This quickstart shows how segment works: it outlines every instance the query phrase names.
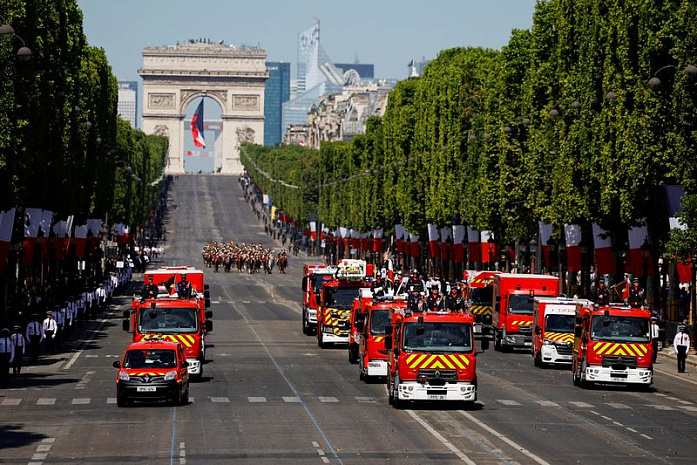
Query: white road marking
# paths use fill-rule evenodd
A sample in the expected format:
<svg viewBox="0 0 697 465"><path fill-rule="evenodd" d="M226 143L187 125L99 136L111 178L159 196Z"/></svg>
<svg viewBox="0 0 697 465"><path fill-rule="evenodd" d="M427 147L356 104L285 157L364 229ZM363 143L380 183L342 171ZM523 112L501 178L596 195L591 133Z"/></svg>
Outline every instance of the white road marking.
<svg viewBox="0 0 697 465"><path fill-rule="evenodd" d="M511 446L537 463L541 465L550 465L550 464L538 456L529 451L510 439L498 432L467 412L463 411L459 411L459 413L472 422Z"/></svg>
<svg viewBox="0 0 697 465"><path fill-rule="evenodd" d="M73 398L71 404L74 405L86 405L90 404L91 400L90 398Z"/></svg>
<svg viewBox="0 0 697 465"><path fill-rule="evenodd" d="M638 433L638 431L632 428L628 427L626 429L631 432L636 433Z"/></svg>
<svg viewBox="0 0 697 465"><path fill-rule="evenodd" d="M228 397L211 397L210 399L212 403L229 403L230 401Z"/></svg>
<svg viewBox="0 0 697 465"><path fill-rule="evenodd" d="M679 400L678 402L682 404L688 405L692 405L694 403L689 401L683 400Z"/></svg>
<svg viewBox="0 0 697 465"><path fill-rule="evenodd" d="M42 443L55 443L56 439L57 438L44 438L42 441Z"/></svg>
<svg viewBox="0 0 697 465"><path fill-rule="evenodd" d="M84 390L91 379L91 377L97 372L93 371L87 371L86 373L81 380L75 387L76 390Z"/></svg>
<svg viewBox="0 0 697 465"><path fill-rule="evenodd" d="M612 421L612 418L608 417L604 415L600 415L601 417L602 418L609 421Z"/></svg>
<svg viewBox="0 0 697 465"><path fill-rule="evenodd" d="M667 397L667 395L662 393L655 393L656 396Z"/></svg>
<svg viewBox="0 0 697 465"><path fill-rule="evenodd" d="M76 352L64 366L63 368L64 370L68 370L76 361L79 356L83 353L83 352L82 348Z"/></svg>
<svg viewBox="0 0 697 465"><path fill-rule="evenodd" d="M616 409L630 409L632 408L627 405L622 403L614 403L610 402L612 403L607 403L605 404Z"/></svg>
<svg viewBox="0 0 697 465"><path fill-rule="evenodd" d="M46 459L48 455L47 453L35 453L32 457L31 461L32 460L40 460L38 461L46 460Z"/></svg>
<svg viewBox="0 0 697 465"><path fill-rule="evenodd" d="M434 437L458 457L460 460L469 465L477 465L470 458L451 443L428 423L412 410L406 410L406 412Z"/></svg>
<svg viewBox="0 0 697 465"><path fill-rule="evenodd" d="M613 425L614 424L618 426L623 427L625 426L621 423L616 421L613 421Z"/></svg>
<svg viewBox="0 0 697 465"><path fill-rule="evenodd" d="M669 396L667 396L664 398L676 401L677 401L681 400L675 397Z"/></svg>
<svg viewBox="0 0 697 465"><path fill-rule="evenodd" d="M89 355L85 355L86 358L96 358L100 357L98 355L90 354Z"/></svg>
<svg viewBox="0 0 697 465"><path fill-rule="evenodd" d="M693 412L697 412L697 407L691 406L683 406L682 409Z"/></svg>
<svg viewBox="0 0 697 465"><path fill-rule="evenodd" d="M518 402L514 400L501 399L497 399L497 402L501 403L508 406L521 406L521 403Z"/></svg>
<svg viewBox="0 0 697 465"><path fill-rule="evenodd" d="M16 406L20 404L22 400L23 399L13 398L6 398L8 399L4 399L0 405L5 406Z"/></svg>
<svg viewBox="0 0 697 465"><path fill-rule="evenodd" d="M549 407L557 407L560 405L556 403L551 401L546 401L542 400L544 401L537 401L538 404L542 406Z"/></svg>
<svg viewBox="0 0 697 465"><path fill-rule="evenodd" d="M285 396L282 398L284 402L289 403L300 403L301 401L299 397L287 396ZM317 447L319 446L314 446Z"/></svg>
<svg viewBox="0 0 697 465"><path fill-rule="evenodd" d="M53 446L53 444L39 444L36 449L36 452L44 452L49 453Z"/></svg>
<svg viewBox="0 0 697 465"><path fill-rule="evenodd" d="M647 405L648 407L652 407L657 410L666 411L672 411L677 410L674 408L669 406L659 405Z"/></svg>
<svg viewBox="0 0 697 465"><path fill-rule="evenodd" d="M323 403L334 403L339 402L337 401L339 400L334 397L324 397L320 396L319 398L318 396L319 401Z"/></svg>
<svg viewBox="0 0 697 465"><path fill-rule="evenodd" d="M55 405L56 399L54 398L40 398L39 400L38 398L36 405Z"/></svg>
<svg viewBox="0 0 697 465"><path fill-rule="evenodd" d="M107 404L115 404L117 403L117 399L115 398L107 398Z"/></svg>
<svg viewBox="0 0 697 465"><path fill-rule="evenodd" d="M244 304L250 304L250 301L244 300L241 302Z"/></svg>
<svg viewBox="0 0 697 465"><path fill-rule="evenodd" d="M653 438L647 435L642 433L643 434L639 434L643 437L649 440L653 440Z"/></svg>
<svg viewBox="0 0 697 465"><path fill-rule="evenodd" d="M267 402L267 401L266 397L248 397L248 402L253 403L263 403Z"/></svg>
<svg viewBox="0 0 697 465"><path fill-rule="evenodd" d="M319 443L315 441L314 441L311 443L314 448L319 448Z"/></svg>
<svg viewBox="0 0 697 465"><path fill-rule="evenodd" d="M376 403L376 399L373 397L355 397L356 400L360 403Z"/></svg>
<svg viewBox="0 0 697 465"><path fill-rule="evenodd" d="M585 402L575 401L568 402L576 407L583 408L590 408L594 407L592 405Z"/></svg>

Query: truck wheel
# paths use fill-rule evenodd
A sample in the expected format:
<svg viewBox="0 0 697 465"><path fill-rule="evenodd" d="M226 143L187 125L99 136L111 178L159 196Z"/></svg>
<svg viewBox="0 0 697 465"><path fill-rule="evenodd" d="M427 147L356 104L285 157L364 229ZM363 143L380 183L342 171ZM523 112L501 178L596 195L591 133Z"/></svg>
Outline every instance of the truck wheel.
<svg viewBox="0 0 697 465"><path fill-rule="evenodd" d="M350 345L348 351L348 355L349 363L354 364L358 363L358 347L354 344Z"/></svg>
<svg viewBox="0 0 697 465"><path fill-rule="evenodd" d="M123 408L127 407L131 404L130 403L129 399L125 396L118 396L117 399L117 406Z"/></svg>
<svg viewBox="0 0 697 465"><path fill-rule="evenodd" d="M324 349L325 347L325 345L323 341L322 333L318 332L317 339L317 343L318 347Z"/></svg>
<svg viewBox="0 0 697 465"><path fill-rule="evenodd" d="M534 355L534 365L539 368L544 368L544 365L541 359L540 353L538 351L538 353Z"/></svg>
<svg viewBox="0 0 697 465"><path fill-rule="evenodd" d="M574 385L576 386L580 386L580 381L576 362L572 362L572 380Z"/></svg>
<svg viewBox="0 0 697 465"><path fill-rule="evenodd" d="M594 383L587 380L586 379L586 374L585 376L587 364L585 360L584 360L581 365L579 376L579 380L580 386L584 389L590 389L592 388Z"/></svg>

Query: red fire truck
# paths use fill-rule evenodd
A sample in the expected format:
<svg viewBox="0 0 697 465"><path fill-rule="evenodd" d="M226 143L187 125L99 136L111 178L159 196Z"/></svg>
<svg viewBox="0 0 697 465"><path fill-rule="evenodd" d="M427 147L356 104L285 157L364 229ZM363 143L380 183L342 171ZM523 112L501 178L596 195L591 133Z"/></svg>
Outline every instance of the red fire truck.
<svg viewBox="0 0 697 465"><path fill-rule="evenodd" d="M651 386L653 379L653 372L651 334L651 315L649 311L639 308L613 306L593 307L580 304L576 306L572 369L574 385L587 387L595 383L636 384L645 387Z"/></svg>
<svg viewBox="0 0 697 465"><path fill-rule="evenodd" d="M362 326L366 310L373 304L374 296L370 288L360 288L358 296L354 299L351 311L351 328L349 334L348 355L349 363L354 364L358 363L359 359L361 336L362 330L358 329Z"/></svg>
<svg viewBox="0 0 697 465"><path fill-rule="evenodd" d="M319 348L324 348L327 343L348 343L351 326L351 311L354 299L359 295L359 290L370 286L365 280L366 274L366 262L362 260L344 259L337 266L333 278L322 283L317 321L317 339Z"/></svg>
<svg viewBox="0 0 697 465"><path fill-rule="evenodd" d="M386 328L385 347L388 351L387 376L387 390L390 404L398 406L404 401L461 401L472 407L477 398L476 360L473 329L474 320L472 315L457 313L404 313L395 310L392 314L392 325ZM488 348L489 340L482 337L481 344L482 351Z"/></svg>
<svg viewBox="0 0 697 465"><path fill-rule="evenodd" d="M494 276L494 281L492 305L494 308L492 322L494 333L494 348L501 351L516 348L530 348L532 343L532 327L533 299L537 296L553 297L558 296L559 278L547 275L502 273Z"/></svg>
<svg viewBox="0 0 697 465"><path fill-rule="evenodd" d="M589 300L562 298L538 298L534 298L533 313L533 340L531 351L535 367L543 367L548 364L572 364L572 350L576 304L592 305Z"/></svg>
<svg viewBox="0 0 697 465"><path fill-rule="evenodd" d="M359 368L359 377L366 382L375 377L387 377L387 351L385 347L386 327L391 326L392 315L395 311L403 313L407 307L407 301L402 297L385 296L374 299L358 316L356 327L358 334Z"/></svg>
<svg viewBox="0 0 697 465"><path fill-rule="evenodd" d="M332 279L336 269L333 267L328 267L324 265L305 265L303 269L302 289L303 293L302 326L302 332L306 335L311 335L316 331L317 325L317 314L320 300L319 296L323 281Z"/></svg>
<svg viewBox="0 0 697 465"><path fill-rule="evenodd" d="M134 301L133 309L124 312L123 330L132 333L132 342L138 342L152 335L159 335L161 339L181 343L185 350L189 374L198 379L202 377L206 348L206 336L212 329L212 311L205 311L196 299L165 298Z"/></svg>
<svg viewBox="0 0 697 465"><path fill-rule="evenodd" d="M466 297L469 309L474 316L475 323L474 327L475 337L481 337L483 328L491 328L493 308L492 306L493 294L493 276L501 273L497 271L484 271L476 272L467 273L471 278L468 283L468 294Z"/></svg>

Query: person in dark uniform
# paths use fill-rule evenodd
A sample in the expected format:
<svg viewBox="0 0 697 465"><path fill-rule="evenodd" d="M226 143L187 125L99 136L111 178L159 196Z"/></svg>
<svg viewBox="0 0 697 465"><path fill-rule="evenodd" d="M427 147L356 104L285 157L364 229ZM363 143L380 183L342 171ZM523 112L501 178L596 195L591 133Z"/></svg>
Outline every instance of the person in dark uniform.
<svg viewBox="0 0 697 465"><path fill-rule="evenodd" d="M30 351L30 359L32 363L36 363L38 359L41 343L44 338L43 326L38 317L38 314L35 313L31 315L33 320L29 322L26 329L26 339L28 343Z"/></svg>
<svg viewBox="0 0 697 465"><path fill-rule="evenodd" d="M15 375L19 375L21 372L23 357L25 353L27 342L21 330L22 329L20 325L15 325L13 329L14 329L14 333L9 337L14 347L14 359L12 363L13 373Z"/></svg>
<svg viewBox="0 0 697 465"><path fill-rule="evenodd" d="M608 305L610 300L610 294L605 284L605 281L601 279L598 284L598 285L594 290L591 296L591 300L595 302L597 305L602 306Z"/></svg>
<svg viewBox="0 0 697 465"><path fill-rule="evenodd" d="M157 296L158 290L157 285L153 283L153 276L149 274L148 279L148 283L144 285L141 293L142 299L154 298Z"/></svg>
<svg viewBox="0 0 697 465"><path fill-rule="evenodd" d="M0 332L0 385L5 385L9 380L9 368L13 362L14 356L14 347L9 336L10 336L10 330L4 327Z"/></svg>
<svg viewBox="0 0 697 465"><path fill-rule="evenodd" d="M407 305L408 310L413 313L420 313L423 311L423 307L424 303L422 298L420 288L412 286L409 290Z"/></svg>
<svg viewBox="0 0 697 465"><path fill-rule="evenodd" d="M629 296L626 302L632 307L637 308L642 306L644 302L644 291L639 285L639 280L635 277L632 281L629 291Z"/></svg>
<svg viewBox="0 0 697 465"><path fill-rule="evenodd" d="M191 283L188 280L186 275L182 273L181 277L181 281L176 285L176 290L180 298L188 299L192 297L193 291Z"/></svg>
<svg viewBox="0 0 697 465"><path fill-rule="evenodd" d="M450 293L446 296L445 301L445 308L452 312L460 312L464 311L465 304L460 291L459 287L453 283L450 288Z"/></svg>
<svg viewBox="0 0 697 465"><path fill-rule="evenodd" d="M427 311L432 312L441 312L444 308L444 298L440 295L438 287L434 285L430 289L430 293L426 300L426 307Z"/></svg>

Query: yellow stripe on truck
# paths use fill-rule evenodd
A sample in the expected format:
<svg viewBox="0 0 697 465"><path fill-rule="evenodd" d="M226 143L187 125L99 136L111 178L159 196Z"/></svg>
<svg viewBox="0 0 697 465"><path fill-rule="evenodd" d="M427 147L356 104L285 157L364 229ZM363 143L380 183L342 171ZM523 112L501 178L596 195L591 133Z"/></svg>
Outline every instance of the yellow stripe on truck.
<svg viewBox="0 0 697 465"><path fill-rule="evenodd" d="M470 363L469 359L465 356L460 354L446 355L411 354L405 358L406 366L411 369L437 369L435 368L465 369Z"/></svg>
<svg viewBox="0 0 697 465"><path fill-rule="evenodd" d="M592 346L597 355L633 356L644 356L648 354L648 347L644 344L619 343L603 342L597 342Z"/></svg>

